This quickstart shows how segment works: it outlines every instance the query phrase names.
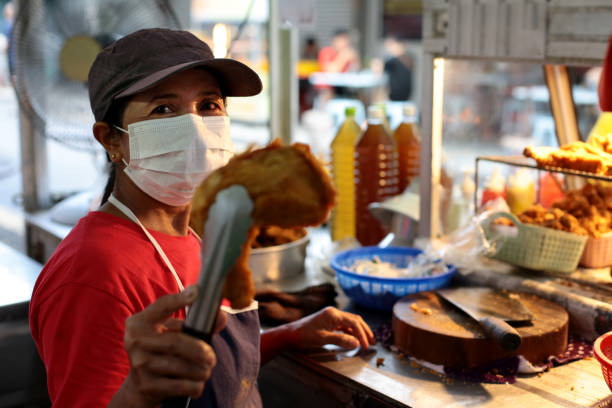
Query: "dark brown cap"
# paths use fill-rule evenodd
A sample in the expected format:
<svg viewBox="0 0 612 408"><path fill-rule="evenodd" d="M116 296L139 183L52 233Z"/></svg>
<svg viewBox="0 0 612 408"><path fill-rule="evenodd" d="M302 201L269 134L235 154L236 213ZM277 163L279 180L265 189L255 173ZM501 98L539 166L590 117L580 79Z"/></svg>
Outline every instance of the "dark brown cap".
<svg viewBox="0 0 612 408"><path fill-rule="evenodd" d="M126 36L109 45L98 54L89 72L88 83L90 102L96 121L103 121L114 100L133 95L150 88L171 75L193 67L204 67L216 77L225 96L250 96L258 94L263 87L258 75L246 65L233 59L215 58L209 46L192 34L186 31L155 28L137 31Z"/></svg>

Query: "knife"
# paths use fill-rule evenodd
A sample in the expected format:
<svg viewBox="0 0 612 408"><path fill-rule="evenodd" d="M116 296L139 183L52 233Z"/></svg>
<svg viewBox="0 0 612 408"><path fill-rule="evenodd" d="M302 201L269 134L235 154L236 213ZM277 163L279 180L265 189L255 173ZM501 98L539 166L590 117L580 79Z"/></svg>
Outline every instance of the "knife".
<svg viewBox="0 0 612 408"><path fill-rule="evenodd" d="M522 341L521 336L509 323L529 323L533 317L530 311L521 303L519 299L507 293L489 288L475 287L461 287L435 291L438 295L463 311L478 322L488 337L494 339L503 349L513 351L518 349Z"/></svg>
<svg viewBox="0 0 612 408"><path fill-rule="evenodd" d="M198 281L199 295L190 308L183 326L183 332L203 340L209 344L212 335L218 310L222 299L222 288L226 275L234 266L241 253L242 246L246 242L248 231L252 224L251 214L253 209L253 203L245 187L238 185L232 185L217 193L215 201L209 210L202 240L201 255L202 263ZM190 397L175 397L167 399L162 402L162 408L184 408L188 406Z"/></svg>

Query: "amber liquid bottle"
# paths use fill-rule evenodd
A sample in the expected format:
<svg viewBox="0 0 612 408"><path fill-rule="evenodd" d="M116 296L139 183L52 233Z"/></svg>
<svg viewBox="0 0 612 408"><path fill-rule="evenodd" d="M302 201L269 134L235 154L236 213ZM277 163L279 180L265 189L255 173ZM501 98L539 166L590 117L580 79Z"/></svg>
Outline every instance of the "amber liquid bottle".
<svg viewBox="0 0 612 408"><path fill-rule="evenodd" d="M399 176L399 193L402 193L410 184L411 180L419 174L420 146L420 135L416 123L416 110L414 106L410 105L405 105L403 109L403 121L396 129L393 135L393 138L396 144L398 152Z"/></svg>
<svg viewBox="0 0 612 408"><path fill-rule="evenodd" d="M379 106L371 106L368 110L368 126L355 147L355 198L356 220L356 237L362 245L374 245L380 242L387 232L379 222L371 214L367 208L370 203L383 201L388 198L398 194L398 164L396 147L392 138L386 130L383 124L384 113Z"/></svg>
<svg viewBox="0 0 612 408"><path fill-rule="evenodd" d="M354 154L355 146L361 134L361 129L354 119L355 113L355 107L347 107L345 111L346 119L338 131L331 145L332 167L332 176L337 192L337 206L332 210L331 221L331 228L332 240L339 240L350 237L355 237L355 199L354 176Z"/></svg>

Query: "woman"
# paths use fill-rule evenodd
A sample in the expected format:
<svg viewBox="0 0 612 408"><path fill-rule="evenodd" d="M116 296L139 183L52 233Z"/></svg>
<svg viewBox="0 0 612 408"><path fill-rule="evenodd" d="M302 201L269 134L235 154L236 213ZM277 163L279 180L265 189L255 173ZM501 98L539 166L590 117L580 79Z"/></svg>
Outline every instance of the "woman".
<svg viewBox="0 0 612 408"><path fill-rule="evenodd" d="M94 137L107 151L113 167L101 208L80 220L44 267L35 287L30 307L30 328L47 371L49 395L56 406L154 407L167 397L187 395L198 398L190 406L261 406L261 401L255 385L259 365L284 349L314 347L329 343L351 348L373 344L373 334L360 317L329 308L307 318L263 333L260 339L256 306L238 311L222 307L211 345L179 332L186 308L197 296L196 282L200 266L199 238L188 229L191 198L196 187L209 172L227 162L232 150L225 104L226 96L251 96L261 91L261 81L250 68L234 60L214 58L209 47L188 32L149 28L129 35L106 47L93 63L88 80L91 104L96 120L93 129Z"/></svg>

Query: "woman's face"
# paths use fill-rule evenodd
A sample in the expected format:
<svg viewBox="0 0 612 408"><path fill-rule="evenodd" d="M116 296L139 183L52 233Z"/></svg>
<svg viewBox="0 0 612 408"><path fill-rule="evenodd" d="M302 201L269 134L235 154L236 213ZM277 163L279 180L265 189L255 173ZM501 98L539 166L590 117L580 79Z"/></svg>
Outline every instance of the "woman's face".
<svg viewBox="0 0 612 408"><path fill-rule="evenodd" d="M226 115L225 103L218 83L213 75L201 68L193 68L176 74L163 81L154 87L132 97L125 108L122 119L122 126L125 130L132 123L148 120L172 117L191 113L203 116L219 116ZM129 137L123 137L121 141L123 157L129 160Z"/></svg>

